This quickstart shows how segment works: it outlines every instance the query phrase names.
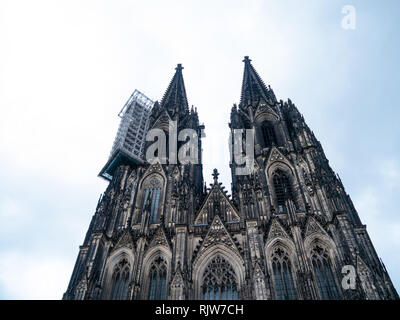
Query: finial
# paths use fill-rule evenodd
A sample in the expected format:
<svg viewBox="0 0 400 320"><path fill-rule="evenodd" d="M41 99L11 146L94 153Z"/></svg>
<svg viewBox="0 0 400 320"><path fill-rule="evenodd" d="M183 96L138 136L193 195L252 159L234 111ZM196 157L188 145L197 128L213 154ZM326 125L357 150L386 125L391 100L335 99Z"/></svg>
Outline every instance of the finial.
<svg viewBox="0 0 400 320"><path fill-rule="evenodd" d="M214 184L217 184L218 182L218 178L219 174L217 169L215 169L214 168L213 173L212 175L214 180Z"/></svg>
<svg viewBox="0 0 400 320"><path fill-rule="evenodd" d="M243 61L241 62L251 62L252 60L248 57L250 56L245 56Z"/></svg>
<svg viewBox="0 0 400 320"><path fill-rule="evenodd" d="M177 64L177 67L174 69L180 71L185 68L181 66L183 65L181 64Z"/></svg>

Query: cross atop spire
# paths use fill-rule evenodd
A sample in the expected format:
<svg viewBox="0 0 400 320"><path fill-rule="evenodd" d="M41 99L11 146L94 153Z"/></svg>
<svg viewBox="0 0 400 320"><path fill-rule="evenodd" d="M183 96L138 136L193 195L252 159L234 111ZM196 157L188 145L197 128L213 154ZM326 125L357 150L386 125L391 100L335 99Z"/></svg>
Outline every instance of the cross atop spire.
<svg viewBox="0 0 400 320"><path fill-rule="evenodd" d="M243 61L245 65L242 86L241 98L240 103L242 107L246 107L250 105L255 107L261 102L266 103L270 97L275 97L271 89L266 87L266 86L252 65L249 56L245 56Z"/></svg>
<svg viewBox="0 0 400 320"><path fill-rule="evenodd" d="M218 184L218 178L219 174L217 169L214 169L213 172L212 177L213 175L214 183L214 184Z"/></svg>
<svg viewBox="0 0 400 320"><path fill-rule="evenodd" d="M177 64L176 71L163 97L160 105L162 109L166 109L172 113L180 112L181 114L189 112L188 104L184 82L182 72L183 69L182 64Z"/></svg>
<svg viewBox="0 0 400 320"><path fill-rule="evenodd" d="M244 58L245 59L241 61L244 62L250 62L253 60L249 59L249 56L245 56Z"/></svg>

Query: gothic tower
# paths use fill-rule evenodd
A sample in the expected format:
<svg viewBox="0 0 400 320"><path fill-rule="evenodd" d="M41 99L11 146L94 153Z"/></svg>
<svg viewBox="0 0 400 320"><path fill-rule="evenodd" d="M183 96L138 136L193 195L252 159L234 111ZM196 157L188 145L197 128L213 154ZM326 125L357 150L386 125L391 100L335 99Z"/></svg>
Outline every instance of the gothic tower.
<svg viewBox="0 0 400 320"><path fill-rule="evenodd" d="M104 194L100 199L77 259L64 299L164 299L177 300L202 299L398 299L386 269L376 254L367 232L341 182L330 167L321 146L292 102L277 101L272 89L265 85L253 67L250 58L246 57L240 105L232 107L230 127L233 139L242 128L253 133L250 146L254 157L253 169L247 174L238 174L240 167L234 160L231 165L232 175L232 199L218 179L218 170L213 171L213 181L208 188L204 186L201 160L202 156L201 139L204 126L200 124L196 108L189 108L182 73L183 66L179 65L160 103L156 102L151 111L146 149L148 161L111 160L107 172L111 180ZM354 287L342 286L343 268L356 271ZM191 139L199 142L190 145Z"/></svg>
<svg viewBox="0 0 400 320"><path fill-rule="evenodd" d="M121 161L113 166L112 178L106 191L99 201L84 242L80 249L79 255L64 299L151 299L188 298L187 283L188 258L186 254L189 222L194 220L194 215L204 198L204 188L201 164L177 163L177 150L186 142L176 133L189 128L194 130L200 139L204 126L200 125L197 112L193 107L189 110L182 72L183 67L179 64L160 104L155 102L149 120L149 128L156 132L158 140L164 142L155 153L162 161L142 164L137 162ZM195 149L201 162L201 141ZM174 280L174 287L167 292L167 284ZM148 142L148 149L152 143ZM176 148L173 141L177 142Z"/></svg>
<svg viewBox="0 0 400 320"><path fill-rule="evenodd" d="M366 226L362 224L349 196L345 191L340 179L331 168L320 143L306 124L304 119L294 104L289 100L285 102L277 100L271 86L266 86L252 65L248 56L244 58L245 63L240 104L232 107L230 128L233 134L235 129L252 129L254 133L254 171L248 175L237 175L238 164L231 163L233 199L246 224L249 252L250 273L257 274L257 268L261 268L267 291L267 297L256 294L254 298L291 299L394 299L398 297L383 264L378 257L366 230ZM344 266L353 266L357 276L355 290L346 290L342 285L342 270Z"/></svg>

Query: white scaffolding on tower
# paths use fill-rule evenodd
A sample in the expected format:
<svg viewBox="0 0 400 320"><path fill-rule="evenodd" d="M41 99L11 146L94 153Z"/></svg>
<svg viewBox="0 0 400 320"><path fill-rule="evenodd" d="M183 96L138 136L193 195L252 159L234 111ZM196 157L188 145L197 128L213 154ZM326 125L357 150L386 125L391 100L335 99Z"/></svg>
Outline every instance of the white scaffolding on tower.
<svg viewBox="0 0 400 320"><path fill-rule="evenodd" d="M118 131L107 163L100 173L101 177L111 180L114 171L117 166L123 162L144 163L144 150L149 123L149 119L154 103L154 102L138 90L135 90L121 110L118 115L121 119Z"/></svg>

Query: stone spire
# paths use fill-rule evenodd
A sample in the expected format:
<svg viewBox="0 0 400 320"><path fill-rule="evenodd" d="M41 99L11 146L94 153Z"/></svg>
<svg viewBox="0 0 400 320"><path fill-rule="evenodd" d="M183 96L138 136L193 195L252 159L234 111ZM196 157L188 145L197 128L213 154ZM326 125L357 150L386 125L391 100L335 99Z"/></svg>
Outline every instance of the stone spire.
<svg viewBox="0 0 400 320"><path fill-rule="evenodd" d="M162 99L160 106L161 110L165 109L169 111L171 115L179 114L183 115L188 113L189 111L188 103L186 93L182 72L183 67L179 63L175 69L176 71Z"/></svg>
<svg viewBox="0 0 400 320"><path fill-rule="evenodd" d="M266 86L254 68L251 63L252 60L247 56L245 56L243 61L245 64L242 86L240 105L241 107L245 108L250 105L257 107L259 103L267 103L270 99L275 100L275 96L271 88Z"/></svg>

